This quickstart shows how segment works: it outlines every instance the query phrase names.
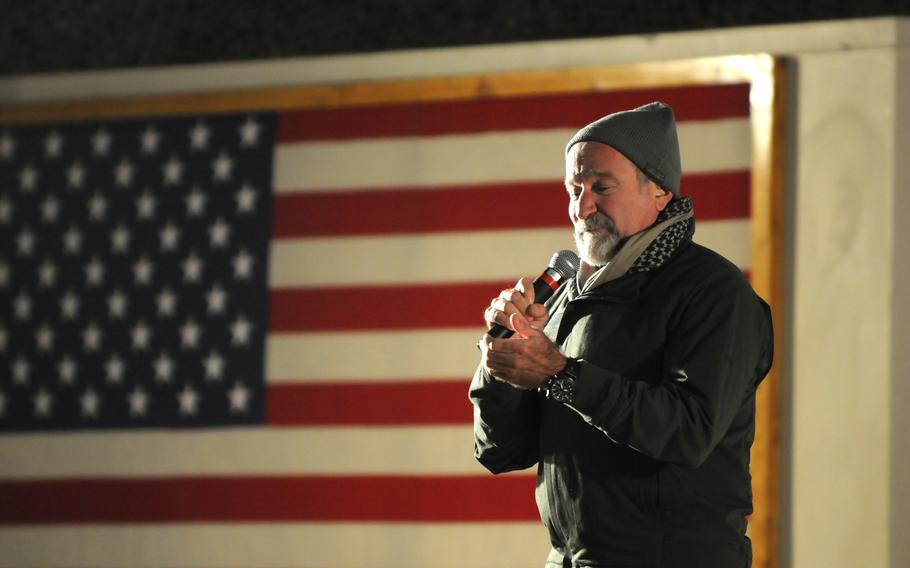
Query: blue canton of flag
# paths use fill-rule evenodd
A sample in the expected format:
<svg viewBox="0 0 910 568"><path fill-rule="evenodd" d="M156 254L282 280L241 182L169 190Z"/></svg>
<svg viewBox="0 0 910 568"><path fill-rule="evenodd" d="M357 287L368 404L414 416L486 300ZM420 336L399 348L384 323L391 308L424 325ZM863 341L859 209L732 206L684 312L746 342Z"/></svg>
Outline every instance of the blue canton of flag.
<svg viewBox="0 0 910 568"><path fill-rule="evenodd" d="M0 430L199 426L259 423L265 418L264 347L268 321L267 259L272 215L271 185L275 115L254 114L0 127Z"/></svg>

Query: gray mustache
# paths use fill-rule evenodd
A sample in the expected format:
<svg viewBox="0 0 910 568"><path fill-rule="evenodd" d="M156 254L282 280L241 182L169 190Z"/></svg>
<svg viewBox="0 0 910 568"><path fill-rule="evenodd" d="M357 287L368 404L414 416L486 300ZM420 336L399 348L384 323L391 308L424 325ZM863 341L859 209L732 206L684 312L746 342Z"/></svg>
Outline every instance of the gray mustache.
<svg viewBox="0 0 910 568"><path fill-rule="evenodd" d="M578 228L578 232L582 232L597 229L605 228L611 231L615 231L615 224L609 216L602 214L596 214L585 219L582 225Z"/></svg>

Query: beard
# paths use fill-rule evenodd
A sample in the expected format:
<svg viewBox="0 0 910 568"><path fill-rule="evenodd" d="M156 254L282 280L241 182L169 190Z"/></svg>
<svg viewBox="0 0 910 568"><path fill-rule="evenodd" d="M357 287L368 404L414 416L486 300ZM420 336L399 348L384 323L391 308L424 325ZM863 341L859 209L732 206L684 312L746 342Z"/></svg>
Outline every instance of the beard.
<svg viewBox="0 0 910 568"><path fill-rule="evenodd" d="M621 238L612 219L608 216L597 212L586 219L575 224L574 235L576 245L580 258L587 264L593 266L602 266L606 264L613 258L620 243ZM597 228L602 230L594 232Z"/></svg>

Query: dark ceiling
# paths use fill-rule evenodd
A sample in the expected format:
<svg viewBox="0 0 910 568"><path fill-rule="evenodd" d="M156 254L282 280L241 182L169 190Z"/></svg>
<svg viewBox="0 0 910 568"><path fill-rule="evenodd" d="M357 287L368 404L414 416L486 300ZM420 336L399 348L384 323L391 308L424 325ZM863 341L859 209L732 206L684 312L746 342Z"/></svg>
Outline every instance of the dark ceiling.
<svg viewBox="0 0 910 568"><path fill-rule="evenodd" d="M607 2L566 0L91 0L0 0L0 75L256 59L567 38L575 38L890 15L910 14L910 0L865 0L861 2L840 0L654 0L650 1L618 0Z"/></svg>

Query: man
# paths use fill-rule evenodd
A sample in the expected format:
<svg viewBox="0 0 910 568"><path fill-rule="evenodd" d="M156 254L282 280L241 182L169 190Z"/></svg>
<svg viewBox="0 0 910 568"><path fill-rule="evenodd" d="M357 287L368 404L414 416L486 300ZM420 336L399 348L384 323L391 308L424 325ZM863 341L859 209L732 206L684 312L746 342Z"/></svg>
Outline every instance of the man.
<svg viewBox="0 0 910 568"><path fill-rule="evenodd" d="M634 567L737 568L751 566L751 544L745 535L747 514L752 513L749 454L754 435L755 390L771 366L772 334L769 307L756 295L738 268L717 254L691 241L694 230L691 200L679 195L681 168L673 109L662 103L655 103L607 116L580 130L567 144L565 182L581 265L576 277L567 281L545 305L535 304L530 278L522 278L514 288L505 290L483 312L487 325L502 324L516 332L508 339L495 339L486 334L480 344L483 359L469 391L475 410L475 456L494 473L537 466L536 500L552 544L546 567Z"/></svg>

